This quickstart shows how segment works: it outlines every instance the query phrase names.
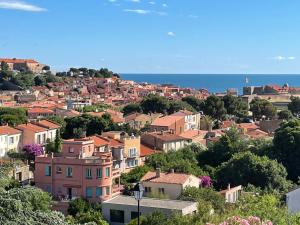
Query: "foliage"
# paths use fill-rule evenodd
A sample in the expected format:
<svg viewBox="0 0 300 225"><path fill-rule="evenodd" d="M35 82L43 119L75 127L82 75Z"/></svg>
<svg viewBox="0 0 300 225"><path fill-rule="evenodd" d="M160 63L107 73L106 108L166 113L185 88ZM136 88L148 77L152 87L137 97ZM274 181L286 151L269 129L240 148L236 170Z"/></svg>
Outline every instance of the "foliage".
<svg viewBox="0 0 300 225"><path fill-rule="evenodd" d="M273 119L275 117L276 113L276 109L271 102L267 101L267 100L255 98L255 99L252 100L250 104L250 111L252 112L253 116L254 119L259 120L263 118L269 119Z"/></svg>
<svg viewBox="0 0 300 225"><path fill-rule="evenodd" d="M288 109L292 112L294 116L299 117L300 113L300 98L298 97L296 97L292 96L291 99L291 101L288 105Z"/></svg>
<svg viewBox="0 0 300 225"><path fill-rule="evenodd" d="M226 110L224 106L224 102L218 97L214 95L211 95L205 100L204 105L204 110L203 110L205 115L208 115L215 119L220 120L221 120L225 117L226 113Z"/></svg>
<svg viewBox="0 0 300 225"><path fill-rule="evenodd" d="M227 187L228 184L232 184L234 186L240 185L245 186L251 184L257 187L268 190L272 191L276 190L282 192L287 191L291 187L291 183L286 179L287 175L286 169L280 164L277 161L271 160L266 156L262 157L257 156L252 153L248 152L240 153L234 155L229 161L224 163L220 166L217 169L216 175L218 187L223 188Z"/></svg>
<svg viewBox="0 0 300 225"><path fill-rule="evenodd" d="M29 72L21 72L14 75L13 76L11 80L12 83L19 86L24 89L28 89L33 86L34 86L34 77L33 73Z"/></svg>
<svg viewBox="0 0 300 225"><path fill-rule="evenodd" d="M69 204L68 212L71 216L67 219L75 224L84 224L88 223L93 222L97 225L106 225L109 224L105 221L104 221L102 216L101 211L99 211L100 206L99 208L98 204L92 204L87 201L87 200L80 198L78 199L72 200Z"/></svg>
<svg viewBox="0 0 300 225"><path fill-rule="evenodd" d="M65 128L66 124L65 120L63 118L56 116L51 116L46 119L48 120L55 123L60 125L61 126L60 131L61 134L64 133Z"/></svg>
<svg viewBox="0 0 300 225"><path fill-rule="evenodd" d="M196 110L190 105L186 102L179 100L175 101L172 101L169 103L168 114L172 114L181 110L189 110L187 111L195 112Z"/></svg>
<svg viewBox="0 0 300 225"><path fill-rule="evenodd" d="M55 153L57 153L61 152L62 148L62 141L59 130L56 130L56 134L54 142L54 147Z"/></svg>
<svg viewBox="0 0 300 225"><path fill-rule="evenodd" d="M169 107L169 103L167 99L158 95L152 94L150 94L144 98L140 104L142 109L145 114L152 113L165 113L168 111Z"/></svg>
<svg viewBox="0 0 300 225"><path fill-rule="evenodd" d="M292 180L296 182L300 173L300 166L299 162L300 158L300 120L290 120L289 122L283 123L279 129L275 133L273 142L274 144L274 150L273 154L275 159L282 163L286 168L288 172L288 177Z"/></svg>
<svg viewBox="0 0 300 225"><path fill-rule="evenodd" d="M77 76L81 75L87 77L92 77L107 78L116 77L120 77L118 74L114 73L106 68L102 68L98 70L85 68L70 68L68 72L61 72L56 74L59 76L67 76L65 75L71 76L69 75Z"/></svg>
<svg viewBox="0 0 300 225"><path fill-rule="evenodd" d="M200 185L204 188L208 188L212 186L212 181L210 177L208 176L202 176L200 177L199 177L201 181L200 180Z"/></svg>
<svg viewBox="0 0 300 225"><path fill-rule="evenodd" d="M218 212L223 211L225 206L225 199L214 190L211 188L202 188L190 187L186 187L179 198L180 200L189 201L194 201L201 202L201 203L205 202L212 205L213 208Z"/></svg>
<svg viewBox="0 0 300 225"><path fill-rule="evenodd" d="M141 113L142 111L142 109L140 105L139 104L131 103L127 105L122 109L122 113L123 112L125 116L133 113Z"/></svg>
<svg viewBox="0 0 300 225"><path fill-rule="evenodd" d="M34 77L34 82L35 86L45 86L47 83L45 77L41 75L37 75L39 76Z"/></svg>
<svg viewBox="0 0 300 225"><path fill-rule="evenodd" d="M262 221L259 217L251 216L244 218L242 218L238 216L232 216L225 221L220 224L233 225L245 225L243 224L252 225L273 225L273 223L272 222L268 220L269 221ZM212 223L211 225L213 225Z"/></svg>
<svg viewBox="0 0 300 225"><path fill-rule="evenodd" d="M293 119L293 115L291 111L289 110L283 110L278 113L278 117L279 119L288 120Z"/></svg>
<svg viewBox="0 0 300 225"><path fill-rule="evenodd" d="M236 116L237 117L243 117L247 116L248 112L248 107L247 103L242 100L241 98L233 96L234 95L227 95L223 97L222 100L224 102L224 106L227 112L227 114Z"/></svg>
<svg viewBox="0 0 300 225"><path fill-rule="evenodd" d="M186 102L187 103L193 107L195 111L196 110L198 112L203 111L204 103L202 100L195 98L197 97L192 96L188 96L183 98L182 97L182 101Z"/></svg>
<svg viewBox="0 0 300 225"><path fill-rule="evenodd" d="M133 169L128 173L122 173L121 176L121 183L124 184L132 183L136 183L151 169L147 166L140 166Z"/></svg>
<svg viewBox="0 0 300 225"><path fill-rule="evenodd" d="M193 144L193 146L188 146L180 150L176 151L171 151L167 153L163 153L151 155L146 161L146 165L153 169L160 168L164 171L170 171L172 168L176 172L186 173L193 174L197 176L202 175L204 175L204 173L198 165L197 157L199 152L203 151L202 150L201 146L196 146L196 148Z"/></svg>
<svg viewBox="0 0 300 225"><path fill-rule="evenodd" d="M28 144L30 145L25 145L23 148L23 150L26 154L29 160L34 160L36 156L42 155L43 153L43 149L40 145L34 144Z"/></svg>
<svg viewBox="0 0 300 225"><path fill-rule="evenodd" d="M104 104L95 104L97 105L84 106L82 110L84 112L103 112L105 110L110 108L111 106Z"/></svg>
<svg viewBox="0 0 300 225"><path fill-rule="evenodd" d="M9 68L8 64L3 61L1 61L0 68L0 77L4 79L9 80L13 75L12 71L9 70Z"/></svg>
<svg viewBox="0 0 300 225"><path fill-rule="evenodd" d="M26 111L24 108L14 108L4 107L0 107L0 122L1 124L5 124L8 123L8 125L12 126L16 126L20 124L27 122Z"/></svg>

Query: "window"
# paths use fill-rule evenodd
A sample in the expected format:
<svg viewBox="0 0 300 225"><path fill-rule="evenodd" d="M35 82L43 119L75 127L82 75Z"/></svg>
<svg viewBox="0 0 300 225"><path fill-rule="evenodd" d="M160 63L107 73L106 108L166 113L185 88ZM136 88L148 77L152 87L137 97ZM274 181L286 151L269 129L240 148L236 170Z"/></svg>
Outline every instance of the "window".
<svg viewBox="0 0 300 225"><path fill-rule="evenodd" d="M62 172L62 168L61 167L57 167L56 169L56 173L59 174L63 173Z"/></svg>
<svg viewBox="0 0 300 225"><path fill-rule="evenodd" d="M45 176L51 176L51 166L47 165L45 167Z"/></svg>
<svg viewBox="0 0 300 225"><path fill-rule="evenodd" d="M164 194L165 192L164 188L158 188L159 193Z"/></svg>
<svg viewBox="0 0 300 225"><path fill-rule="evenodd" d="M86 197L88 198L92 198L93 196L93 191L91 187L87 187L86 190Z"/></svg>
<svg viewBox="0 0 300 225"><path fill-rule="evenodd" d="M137 155L137 150L134 146L134 148L130 148L129 151L129 157L136 157Z"/></svg>
<svg viewBox="0 0 300 225"><path fill-rule="evenodd" d="M73 173L72 169L73 168L69 167L67 169L67 177L72 177Z"/></svg>
<svg viewBox="0 0 300 225"><path fill-rule="evenodd" d="M43 134L43 143L47 142L46 141L46 134Z"/></svg>
<svg viewBox="0 0 300 225"><path fill-rule="evenodd" d="M41 144L41 135L37 135L37 143L40 144Z"/></svg>
<svg viewBox="0 0 300 225"><path fill-rule="evenodd" d="M74 148L73 147L69 147L69 153L74 153Z"/></svg>
<svg viewBox="0 0 300 225"><path fill-rule="evenodd" d="M145 187L145 192L151 192L151 187Z"/></svg>
<svg viewBox="0 0 300 225"><path fill-rule="evenodd" d="M102 177L102 168L97 168L96 173L97 179L101 179Z"/></svg>
<svg viewBox="0 0 300 225"><path fill-rule="evenodd" d="M96 197L98 197L102 196L102 187L97 187L96 190Z"/></svg>
<svg viewBox="0 0 300 225"><path fill-rule="evenodd" d="M110 187L108 187L110 186L106 187L106 195L110 195Z"/></svg>
<svg viewBox="0 0 300 225"><path fill-rule="evenodd" d="M122 210L115 210L111 209L110 212L110 222L119 223L124 223L124 211Z"/></svg>
<svg viewBox="0 0 300 225"><path fill-rule="evenodd" d="M85 171L86 175L86 179L92 179L92 169L88 168L86 168Z"/></svg>
<svg viewBox="0 0 300 225"><path fill-rule="evenodd" d="M108 166L106 169L106 177L109 177L110 175L110 168Z"/></svg>
<svg viewBox="0 0 300 225"><path fill-rule="evenodd" d="M10 145L14 143L14 137L10 137L9 139L9 143Z"/></svg>
<svg viewBox="0 0 300 225"><path fill-rule="evenodd" d="M138 218L138 212L132 211L131 214L131 220ZM141 213L140 214L141 216Z"/></svg>
<svg viewBox="0 0 300 225"><path fill-rule="evenodd" d="M127 167L134 167L138 165L138 160L128 160L127 163Z"/></svg>

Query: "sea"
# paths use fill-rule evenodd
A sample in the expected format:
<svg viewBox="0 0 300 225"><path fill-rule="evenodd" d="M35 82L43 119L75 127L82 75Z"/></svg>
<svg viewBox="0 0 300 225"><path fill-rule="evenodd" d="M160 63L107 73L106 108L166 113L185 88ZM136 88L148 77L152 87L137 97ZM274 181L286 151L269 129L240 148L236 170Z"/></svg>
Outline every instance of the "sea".
<svg viewBox="0 0 300 225"><path fill-rule="evenodd" d="M243 86L260 86L270 84L274 84L282 86L287 83L291 87L300 87L300 75L294 74L293 75L287 74L257 74L253 75L237 74L229 75L231 74L121 74L121 78L127 80L132 80L141 83L145 82L155 84L172 84L181 87L188 87L198 89L204 88L208 90L212 93L216 93L225 92L229 88L234 88L238 89L239 94L242 94Z"/></svg>

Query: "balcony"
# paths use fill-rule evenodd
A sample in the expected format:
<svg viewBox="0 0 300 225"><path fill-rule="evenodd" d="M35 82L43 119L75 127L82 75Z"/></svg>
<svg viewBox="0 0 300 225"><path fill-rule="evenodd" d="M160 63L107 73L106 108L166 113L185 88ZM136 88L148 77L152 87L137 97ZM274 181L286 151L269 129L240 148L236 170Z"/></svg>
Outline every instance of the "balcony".
<svg viewBox="0 0 300 225"><path fill-rule="evenodd" d="M121 174L119 169L116 169L112 170L112 177L119 177Z"/></svg>

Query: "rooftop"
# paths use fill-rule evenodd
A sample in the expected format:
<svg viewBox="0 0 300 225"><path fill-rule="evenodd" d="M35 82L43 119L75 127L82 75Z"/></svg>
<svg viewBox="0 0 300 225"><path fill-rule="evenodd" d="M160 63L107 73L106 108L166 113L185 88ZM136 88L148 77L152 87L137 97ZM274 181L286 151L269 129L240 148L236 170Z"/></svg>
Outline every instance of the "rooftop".
<svg viewBox="0 0 300 225"><path fill-rule="evenodd" d="M43 127L45 127L49 129L59 129L61 126L60 125L48 120L41 120L37 122L37 124Z"/></svg>
<svg viewBox="0 0 300 225"><path fill-rule="evenodd" d="M151 125L154 126L170 126L174 124L176 122L182 119L183 119L184 116L180 117L182 116L164 116L166 117L162 117L155 119Z"/></svg>
<svg viewBox="0 0 300 225"><path fill-rule="evenodd" d="M7 126L0 126L0 135L9 135L20 134L21 132L22 131L13 128L6 125Z"/></svg>
<svg viewBox="0 0 300 225"><path fill-rule="evenodd" d="M171 173L165 173L161 172L160 175L160 177L157 177L156 172L153 172L149 171L142 177L141 181L145 181L159 183L179 184L184 184L191 176L192 175L179 173L175 173L169 172Z"/></svg>
<svg viewBox="0 0 300 225"><path fill-rule="evenodd" d="M160 199L148 198L144 197L140 202L140 206L143 207L159 208L163 209L164 208L166 209L181 210L187 207L197 204L196 202L186 201L174 200ZM121 195L109 200L104 202L101 204L106 204L127 205L136 206L137 202L134 197Z"/></svg>
<svg viewBox="0 0 300 225"><path fill-rule="evenodd" d="M37 133L38 132L42 132L47 131L47 128L42 127L31 123L25 123L27 124L22 124L17 126L16 128L22 130L29 130Z"/></svg>

